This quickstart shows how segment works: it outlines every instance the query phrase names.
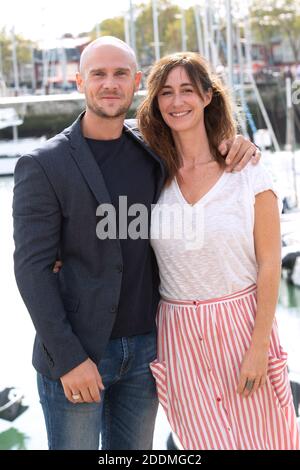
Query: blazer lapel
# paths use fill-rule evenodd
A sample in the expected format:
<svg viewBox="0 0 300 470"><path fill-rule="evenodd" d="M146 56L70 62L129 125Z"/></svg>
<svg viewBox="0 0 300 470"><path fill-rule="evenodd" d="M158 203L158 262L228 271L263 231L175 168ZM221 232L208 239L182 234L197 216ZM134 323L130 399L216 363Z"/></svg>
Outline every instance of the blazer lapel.
<svg viewBox="0 0 300 470"><path fill-rule="evenodd" d="M103 175L89 147L82 134L80 122L82 114L69 129L70 130L69 135L71 146L71 153L82 175L95 197L99 204L106 203L111 203L111 199L103 177Z"/></svg>
<svg viewBox="0 0 300 470"><path fill-rule="evenodd" d="M71 145L71 154L81 173L96 199L99 204L107 203L112 204L111 199L101 171L89 147L82 134L80 121L84 113L82 113L71 127L65 130L65 132L69 137ZM122 257L120 242L118 238L115 241Z"/></svg>
<svg viewBox="0 0 300 470"><path fill-rule="evenodd" d="M167 175L167 171L165 166L161 158L157 155L153 151L143 140L139 130L137 127L132 128L131 126L127 125L125 120L124 126L126 130L144 149L154 160L158 163L160 171L160 175L157 180L156 194L155 195L154 203L156 203L159 197L165 183Z"/></svg>
<svg viewBox="0 0 300 470"><path fill-rule="evenodd" d="M71 154L83 176L99 204L104 203L111 203L111 199L101 171L82 134L81 125L81 119L84 114L84 111L77 119L72 126L65 130L65 133L70 140L71 148ZM165 182L167 173L164 163L162 161L143 140L137 128L133 130L125 121L124 125L125 129L144 149L158 164L159 172L157 183L156 193L154 203L158 199Z"/></svg>

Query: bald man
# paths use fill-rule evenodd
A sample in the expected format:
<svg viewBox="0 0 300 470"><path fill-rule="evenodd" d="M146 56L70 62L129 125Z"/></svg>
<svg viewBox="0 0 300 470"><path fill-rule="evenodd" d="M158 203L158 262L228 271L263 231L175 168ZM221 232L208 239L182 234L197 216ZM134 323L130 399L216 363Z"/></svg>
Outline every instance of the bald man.
<svg viewBox="0 0 300 470"><path fill-rule="evenodd" d="M125 117L141 79L134 53L121 39L104 37L90 43L82 53L77 81L78 90L86 95L86 109L70 127L48 141L44 147L22 157L16 166L13 208L15 249L15 275L20 292L31 316L36 332L33 354L33 364L37 371L38 389L44 413L50 449L98 449L100 432L102 450L127 449L148 450L152 448L153 432L158 403L155 384L148 365L156 358L155 315L159 299L157 266L149 242L142 229L140 236L129 236L137 211L137 204L146 210L148 223L152 205L156 203L166 178L165 170L161 161L142 140L134 122L126 121ZM240 136L234 141L228 156L232 158L231 168L238 164L244 166L253 154L253 145ZM112 234L105 226L107 213L114 214ZM63 260L59 273L52 270L56 259Z"/></svg>

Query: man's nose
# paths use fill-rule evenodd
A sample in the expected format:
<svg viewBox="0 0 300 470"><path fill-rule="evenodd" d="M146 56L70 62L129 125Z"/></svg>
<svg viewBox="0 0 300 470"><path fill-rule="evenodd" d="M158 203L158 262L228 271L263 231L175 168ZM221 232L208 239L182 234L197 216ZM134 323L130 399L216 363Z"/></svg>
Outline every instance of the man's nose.
<svg viewBox="0 0 300 470"><path fill-rule="evenodd" d="M118 86L117 85L115 78L112 76L106 76L102 84L105 89L114 89Z"/></svg>

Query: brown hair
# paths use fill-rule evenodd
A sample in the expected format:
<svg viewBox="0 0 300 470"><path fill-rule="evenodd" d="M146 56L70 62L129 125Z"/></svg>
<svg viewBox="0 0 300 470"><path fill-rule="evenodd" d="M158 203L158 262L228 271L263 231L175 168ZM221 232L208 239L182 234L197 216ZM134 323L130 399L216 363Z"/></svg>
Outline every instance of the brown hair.
<svg viewBox="0 0 300 470"><path fill-rule="evenodd" d="M236 126L233 117L232 106L231 101L227 92L218 78L212 74L207 63L203 57L196 53L190 52L182 52L169 55L157 61L152 68L147 81L148 95L138 108L137 115L140 130L146 142L164 161L168 170L169 182L177 173L182 164L181 158L177 152L171 130L164 121L159 110L157 97L159 92L166 82L169 72L176 67L183 67L200 97L202 98L203 91L206 92L212 89L212 98L210 103L206 107L204 111L204 121L211 152L215 160L224 166L224 158L217 149L223 139L232 138L236 132Z"/></svg>

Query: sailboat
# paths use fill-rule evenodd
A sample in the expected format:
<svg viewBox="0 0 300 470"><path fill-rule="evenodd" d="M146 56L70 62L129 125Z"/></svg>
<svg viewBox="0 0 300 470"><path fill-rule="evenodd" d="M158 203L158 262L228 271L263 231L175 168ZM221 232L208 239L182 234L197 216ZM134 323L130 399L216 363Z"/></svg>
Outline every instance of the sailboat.
<svg viewBox="0 0 300 470"><path fill-rule="evenodd" d="M18 138L17 131L17 127L23 124L23 119L18 116L18 114L14 108L0 108L0 130L10 127L13 129L13 139L9 140L0 140L0 176L5 176L12 175L14 172L15 166L19 157L24 154L29 153L34 149L40 146L46 139L45 137L35 138Z"/></svg>
<svg viewBox="0 0 300 470"><path fill-rule="evenodd" d="M11 421L15 419L29 407L22 404L23 394L21 390L14 387L8 387L0 390L0 419Z"/></svg>

